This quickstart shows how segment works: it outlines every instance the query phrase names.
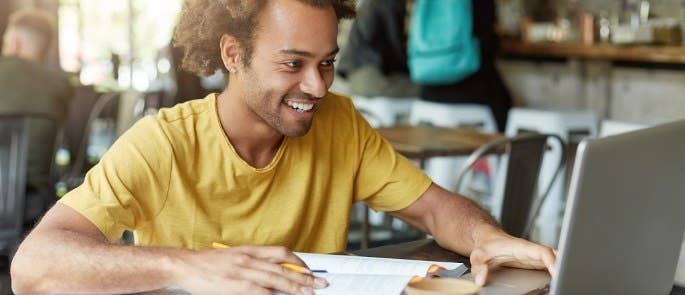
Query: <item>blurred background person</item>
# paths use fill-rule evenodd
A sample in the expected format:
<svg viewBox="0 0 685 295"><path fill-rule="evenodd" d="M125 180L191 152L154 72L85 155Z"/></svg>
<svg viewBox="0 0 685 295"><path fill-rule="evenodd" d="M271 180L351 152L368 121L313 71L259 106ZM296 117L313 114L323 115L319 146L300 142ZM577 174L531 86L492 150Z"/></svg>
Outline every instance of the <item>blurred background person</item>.
<svg viewBox="0 0 685 295"><path fill-rule="evenodd" d="M30 130L27 175L26 219L33 219L42 214L49 204L54 201L54 194L49 194L52 189L49 180L50 169L53 156L56 136L60 123L63 121L73 94L73 90L65 74L48 68L45 62L56 34L54 19L46 12L35 9L25 9L14 12L10 17L3 39L2 55L0 59L0 114L29 114L42 115L54 118L57 122L36 118L30 121Z"/></svg>
<svg viewBox="0 0 685 295"><path fill-rule="evenodd" d="M358 15L350 30L346 46L341 53L340 62L338 66L338 74L347 81L351 94L369 97L381 96L386 97L418 97L421 88L410 80L407 64L406 46L407 42L408 17L406 8L407 0L366 0L361 3L358 9Z"/></svg>
<svg viewBox="0 0 685 295"><path fill-rule="evenodd" d="M337 72L348 83L350 94L368 97L419 97L427 101L450 104L463 103L474 103L488 106L492 112L499 130L503 132L506 122L507 114L512 105L511 97L495 65L495 58L498 47L498 39L495 31L496 19L495 0L472 1L473 35L479 44L480 64L478 70L459 81L449 84L419 85L410 79L407 57L407 44L412 10L414 4L414 0L364 0L360 5L357 18L352 25L346 45L341 54Z"/></svg>
<svg viewBox="0 0 685 295"><path fill-rule="evenodd" d="M480 66L475 72L454 83L422 85L420 96L423 100L440 103L451 104L472 103L486 105L490 108L495 119L499 131L504 131L508 112L512 105L512 99L495 65L495 59L498 48L498 38L495 31L496 21L497 23L495 0L472 0L471 4L472 10L472 33L478 43L480 60Z"/></svg>

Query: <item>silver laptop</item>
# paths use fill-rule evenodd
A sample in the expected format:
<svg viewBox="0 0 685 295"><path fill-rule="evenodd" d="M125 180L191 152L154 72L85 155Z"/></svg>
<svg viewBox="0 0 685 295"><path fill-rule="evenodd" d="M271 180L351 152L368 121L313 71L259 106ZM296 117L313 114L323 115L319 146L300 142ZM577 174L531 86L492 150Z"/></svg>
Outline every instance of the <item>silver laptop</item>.
<svg viewBox="0 0 685 295"><path fill-rule="evenodd" d="M674 275L685 228L685 120L651 128L604 138L585 141L579 146L563 223L557 265L557 277L552 280L550 294L668 294L673 286ZM550 279L544 272L506 269L493 274L490 285L483 290L485 294L521 294L538 288Z"/></svg>

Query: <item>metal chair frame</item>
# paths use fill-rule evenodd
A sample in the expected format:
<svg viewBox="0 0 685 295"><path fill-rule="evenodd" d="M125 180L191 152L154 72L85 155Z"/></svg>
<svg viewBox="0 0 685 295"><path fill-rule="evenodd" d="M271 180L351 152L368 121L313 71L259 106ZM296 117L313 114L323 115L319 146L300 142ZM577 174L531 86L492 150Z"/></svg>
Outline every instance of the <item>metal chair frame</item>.
<svg viewBox="0 0 685 295"><path fill-rule="evenodd" d="M506 154L510 156L506 170L505 186L504 195L502 198L503 205L501 209L501 215L503 229L513 235L525 238L529 238L535 220L554 182L565 166L566 158L566 145L562 138L553 134L543 134L530 133L518 135L513 137L495 140L479 148L468 157L458 175L457 182L457 188L460 188L467 174L477 162L477 161L486 156L497 153L501 150L502 146L506 146ZM523 153L534 153L533 158L529 158L533 161L529 177L534 177L533 187L523 188L531 193L530 197L517 195L513 186L514 179L512 173L514 162L511 158L513 152L519 156ZM548 146L547 140L551 138L560 144L560 150L561 156L554 175L538 196L536 196L539 183L539 175L544 154ZM520 201L522 200L531 203L529 207L524 206L524 211L527 211L523 229L519 226L522 216L516 216L515 212L509 212L516 209L504 207L506 204L512 201ZM533 144L526 147L529 149L525 151L513 151L513 146L521 144ZM522 173L527 172L516 171Z"/></svg>

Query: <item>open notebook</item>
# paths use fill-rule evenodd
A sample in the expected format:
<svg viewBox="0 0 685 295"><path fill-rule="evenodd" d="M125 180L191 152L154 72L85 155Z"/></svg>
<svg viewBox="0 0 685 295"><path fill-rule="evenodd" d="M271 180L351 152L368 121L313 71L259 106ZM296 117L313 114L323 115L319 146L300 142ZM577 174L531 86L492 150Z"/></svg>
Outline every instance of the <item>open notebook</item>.
<svg viewBox="0 0 685 295"><path fill-rule="evenodd" d="M330 284L327 288L316 290L316 294L324 295L343 294L386 294L399 295L412 277L416 275L424 277L431 265L437 265L449 269L454 269L464 264L458 263L381 258L376 258L356 256L296 253L312 270L326 270L328 273L318 273L314 275L326 278Z"/></svg>

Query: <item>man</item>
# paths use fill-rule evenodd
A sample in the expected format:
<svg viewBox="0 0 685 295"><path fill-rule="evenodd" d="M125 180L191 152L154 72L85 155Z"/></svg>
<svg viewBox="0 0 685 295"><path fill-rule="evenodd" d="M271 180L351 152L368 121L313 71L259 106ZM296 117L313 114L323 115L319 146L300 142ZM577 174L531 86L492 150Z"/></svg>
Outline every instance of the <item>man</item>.
<svg viewBox="0 0 685 295"><path fill-rule="evenodd" d="M27 179L27 196L39 196L43 198L31 198L27 200L28 214L27 218L36 217L44 213L43 202L49 201L44 199L50 190L48 180L58 122L65 116L73 91L67 79L63 73L48 69L44 63L49 52L51 43L55 35L54 21L46 12L30 9L16 12L12 14L3 40L2 57L0 57L0 114L22 114L26 113L53 118L57 122L37 118L31 120Z"/></svg>
<svg viewBox="0 0 685 295"><path fill-rule="evenodd" d="M384 210L435 236L441 246L471 257L480 284L485 282L488 267L502 264L539 269L552 269L555 258L553 250L508 236L496 227L491 218L470 201L437 187L424 174L399 155L355 111L349 99L326 92L333 79L338 19L354 15L354 3L342 0L285 0L241 1L195 0L186 2L176 34L177 43L185 48L184 67L205 76L220 68L229 73L228 85L222 93L185 103L146 118L127 131L88 174L83 185L66 195L45 217L19 248L11 267L13 289L17 294L72 293L129 293L177 285L195 294L231 293L270 294L274 289L294 294L310 294L327 284L324 280L288 270L278 263L287 262L304 265L291 251L332 252L344 250L351 203L361 199L377 210ZM125 229L135 230L137 246L113 245ZM211 250L213 241L233 245L231 249Z"/></svg>

